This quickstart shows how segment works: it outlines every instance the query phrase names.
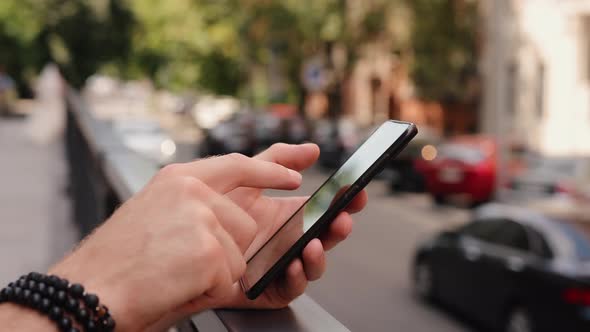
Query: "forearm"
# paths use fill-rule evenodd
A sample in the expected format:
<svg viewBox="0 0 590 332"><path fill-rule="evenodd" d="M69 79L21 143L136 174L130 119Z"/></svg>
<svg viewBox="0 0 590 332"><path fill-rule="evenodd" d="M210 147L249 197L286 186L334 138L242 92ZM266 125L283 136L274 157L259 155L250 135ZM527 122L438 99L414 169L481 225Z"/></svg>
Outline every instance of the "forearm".
<svg viewBox="0 0 590 332"><path fill-rule="evenodd" d="M56 325L47 317L40 314L31 309L23 307L10 303L0 304L0 332L11 331L39 331L58 332Z"/></svg>

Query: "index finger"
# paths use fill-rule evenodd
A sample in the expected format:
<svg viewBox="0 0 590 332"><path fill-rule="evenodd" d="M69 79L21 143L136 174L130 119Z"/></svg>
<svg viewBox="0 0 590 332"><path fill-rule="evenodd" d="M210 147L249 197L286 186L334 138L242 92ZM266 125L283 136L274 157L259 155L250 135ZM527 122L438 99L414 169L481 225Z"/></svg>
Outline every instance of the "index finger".
<svg viewBox="0 0 590 332"><path fill-rule="evenodd" d="M317 161L320 153L319 148L316 144L310 143L295 145L280 143L274 144L266 150L255 156L254 158L279 164L298 171L302 171L312 166Z"/></svg>
<svg viewBox="0 0 590 332"><path fill-rule="evenodd" d="M301 183L302 175L298 172L290 169L284 166L271 162L247 157L236 153L222 156L204 159L182 165L185 174L199 179L217 192L224 194L238 187L249 187L265 189L282 189L290 190L298 188Z"/></svg>

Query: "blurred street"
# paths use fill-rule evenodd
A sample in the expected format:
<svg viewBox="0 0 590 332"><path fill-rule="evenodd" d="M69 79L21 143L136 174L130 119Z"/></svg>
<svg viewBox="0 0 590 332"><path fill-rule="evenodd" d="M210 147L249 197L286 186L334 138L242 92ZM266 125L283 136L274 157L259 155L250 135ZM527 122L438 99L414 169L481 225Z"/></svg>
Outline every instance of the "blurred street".
<svg viewBox="0 0 590 332"><path fill-rule="evenodd" d="M425 305L413 296L409 277L410 259L419 240L439 229L463 222L467 217L467 210L447 206L436 209L428 197L420 194L393 195L387 190L384 180L375 180L368 187L369 203L366 209L354 218L356 223L352 235L328 255L328 268L323 278L309 287L308 294L352 331L460 331L466 331L466 327L435 307ZM311 194L330 174L313 168L304 173L304 182L297 194ZM273 195L289 195L292 193L274 192Z"/></svg>
<svg viewBox="0 0 590 332"><path fill-rule="evenodd" d="M380 331L389 330L393 327L400 331L431 331L435 328L439 331L464 331L465 327L437 309L423 304L414 298L410 290L409 273L409 260L415 245L420 239L436 230L465 220L466 211L452 207L434 208L426 195L412 194L392 196L381 179L369 185L369 205L365 211L354 218L357 224L350 238L329 254L328 271L322 280L311 285L307 293L346 326L353 331ZM69 249L76 239L75 231L68 217L68 205L65 195L65 170L62 150L58 145L36 146L29 141L24 132L26 121L0 121L1 148L12 158L5 158L0 170L1 177L0 208L2 223L1 260L5 265L0 274L0 282L6 282L27 271L44 269ZM323 182L329 173L313 168L305 173L303 186L296 193L273 191L272 195L310 194ZM14 200L26 198L30 202L26 205L14 204ZM19 182L33 180L34 186L22 187ZM25 164L28 172L18 172Z"/></svg>
<svg viewBox="0 0 590 332"><path fill-rule="evenodd" d="M519 332L590 331L590 143L590 0L552 1L516 0L359 0L245 1L53 0L35 1L3 0L0 13L0 130L0 284L32 270L43 272L141 190L163 166L195 160L223 155L236 152L250 158L276 143L299 144L313 141L322 151L316 165L304 172L303 186L294 192L270 191L270 196L312 195L336 169L340 169L301 212L303 229L295 221L269 242L258 258L251 261L241 283L258 288L248 272L266 272L298 237L312 228L346 188L355 188L379 161L385 170L368 185L369 205L356 217L353 235L328 254L326 274L307 288L306 294L283 311L260 311L260 318L248 311L206 311L231 331L250 331L250 322L276 331L362 331L488 331ZM215 331L206 322L194 323L198 331ZM156 188L152 197L170 197ZM289 155L305 160L304 150ZM117 250L118 239L104 241ZM165 277L185 272L161 271ZM191 260L174 266L197 266ZM388 146L396 157L386 160ZM184 210L165 207L166 212Z"/></svg>

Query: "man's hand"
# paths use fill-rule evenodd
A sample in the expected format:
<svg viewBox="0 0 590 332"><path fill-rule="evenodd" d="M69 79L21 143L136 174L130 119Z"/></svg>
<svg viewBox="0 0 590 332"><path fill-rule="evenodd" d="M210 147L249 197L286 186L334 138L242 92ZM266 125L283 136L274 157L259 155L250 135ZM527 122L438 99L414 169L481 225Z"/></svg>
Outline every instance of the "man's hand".
<svg viewBox="0 0 590 332"><path fill-rule="evenodd" d="M324 253L349 235L352 225L351 213L362 209L367 199L364 191L332 224L329 231L319 239L313 240L303 251L302 259L296 259L288 268L284 278L275 282L255 301L247 300L237 282L245 271L247 258L257 251L305 200L305 198L273 198L262 195L264 189L294 190L301 185L300 171L312 165L320 154L316 145L296 145L277 144L253 159L235 154L164 167L144 188L121 207L68 257L54 267L49 272L83 284L88 291L97 293L111 311L121 331L154 330L172 324L175 319L204 309L221 307L278 308L285 306L304 291L308 281L318 279L326 269Z"/></svg>
<svg viewBox="0 0 590 332"><path fill-rule="evenodd" d="M362 191L351 203L332 223L328 232L319 239L312 240L303 251L302 258L294 260L288 267L284 277L272 283L260 297L253 301L247 299L238 283L234 284L230 292L223 298L214 298L207 296L203 296L180 308L175 313L168 316L165 322L157 325L163 327L168 325L182 317L204 308L248 308L271 309L283 308L304 292L309 281L318 280L326 269L325 251L330 250L347 237L352 230L352 222L351 213L358 212L363 209L367 201L366 191ZM248 260L307 199L307 197L277 198L263 195L263 188L242 187L233 190L225 195L248 213L256 222L259 230L245 253ZM275 163L297 171L302 171L314 164L319 156L319 148L314 144L294 145L276 144L254 158L258 160Z"/></svg>
<svg viewBox="0 0 590 332"><path fill-rule="evenodd" d="M220 157L206 159L187 164L170 165L161 170L144 189L119 208L116 213L90 236L68 257L54 267L50 272L74 282L82 283L88 291L98 294L102 302L108 306L117 322L118 331L142 331L174 310L197 298L223 299L232 294L234 284L245 271L246 263L244 254L258 233L257 222L241 207L229 198L227 194L240 187L259 188L294 189L300 185L301 175L297 172L275 163L233 154Z"/></svg>
<svg viewBox="0 0 590 332"><path fill-rule="evenodd" d="M246 308L281 308L286 306L305 291L308 281L318 280L323 274L326 268L325 251L329 250L348 237L352 229L352 221L351 214L358 212L363 209L367 201L367 193L363 190L353 201L332 223L328 231L319 239L314 239L304 248L301 259L294 260L288 267L284 278L277 280L269 286L263 294L254 301L248 300L238 284L234 285L234 294L221 304L221 307ZM276 198L264 196L261 189L253 188L238 188L227 195L246 211L257 221L259 231L246 253L247 258L251 257L283 224L309 197ZM254 158L279 164L291 169L302 171L310 167L317 161L320 152L318 147L314 144L295 145L275 144Z"/></svg>

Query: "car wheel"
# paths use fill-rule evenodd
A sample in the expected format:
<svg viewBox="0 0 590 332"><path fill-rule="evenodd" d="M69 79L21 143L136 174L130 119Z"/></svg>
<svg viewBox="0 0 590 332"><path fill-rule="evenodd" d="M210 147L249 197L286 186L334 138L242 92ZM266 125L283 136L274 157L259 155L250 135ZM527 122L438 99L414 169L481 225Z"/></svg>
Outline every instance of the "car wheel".
<svg viewBox="0 0 590 332"><path fill-rule="evenodd" d="M446 204L446 200L445 196L441 195L434 195L433 198L434 203L439 206Z"/></svg>
<svg viewBox="0 0 590 332"><path fill-rule="evenodd" d="M392 179L390 182L390 189L392 193L399 193L401 191L401 187L398 181L399 180Z"/></svg>
<svg viewBox="0 0 590 332"><path fill-rule="evenodd" d="M533 322L529 313L527 310L521 307L516 307L508 314L504 330L506 332L534 332L533 326Z"/></svg>
<svg viewBox="0 0 590 332"><path fill-rule="evenodd" d="M472 201L471 203L470 201L469 208L472 209L476 209L485 204L487 202L485 201Z"/></svg>
<svg viewBox="0 0 590 332"><path fill-rule="evenodd" d="M434 299L435 295L434 278L431 265L425 260L419 260L416 264L414 268L414 292L420 299L429 301Z"/></svg>

